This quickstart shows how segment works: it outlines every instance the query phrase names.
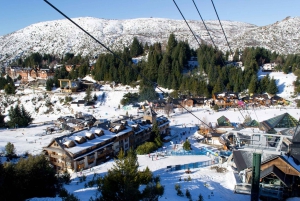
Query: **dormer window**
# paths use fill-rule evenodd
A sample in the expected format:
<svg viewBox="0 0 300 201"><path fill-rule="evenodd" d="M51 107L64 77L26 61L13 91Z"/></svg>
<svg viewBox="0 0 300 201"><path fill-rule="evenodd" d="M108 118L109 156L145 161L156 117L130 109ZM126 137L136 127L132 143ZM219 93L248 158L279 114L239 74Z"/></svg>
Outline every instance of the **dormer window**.
<svg viewBox="0 0 300 201"><path fill-rule="evenodd" d="M86 132L85 135L87 139L91 140L95 138L95 135L94 134L90 132Z"/></svg>
<svg viewBox="0 0 300 201"><path fill-rule="evenodd" d="M100 129L96 130L95 129L95 134L99 137L104 135L104 131Z"/></svg>
<svg viewBox="0 0 300 201"><path fill-rule="evenodd" d="M66 148L70 148L75 146L77 145L73 142L75 141L69 140L63 143L64 144Z"/></svg>
<svg viewBox="0 0 300 201"><path fill-rule="evenodd" d="M79 144L86 142L86 139L82 136L76 136L75 139L75 141Z"/></svg>

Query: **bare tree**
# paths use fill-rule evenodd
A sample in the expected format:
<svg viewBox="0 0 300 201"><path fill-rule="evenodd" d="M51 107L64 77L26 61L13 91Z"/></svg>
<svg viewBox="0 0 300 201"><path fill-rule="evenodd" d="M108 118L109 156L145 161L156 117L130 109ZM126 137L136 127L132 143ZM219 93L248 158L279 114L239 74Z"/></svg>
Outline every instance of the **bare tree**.
<svg viewBox="0 0 300 201"><path fill-rule="evenodd" d="M165 106L164 111L167 115L169 118L170 112L174 111L173 110L173 105L169 103L168 102Z"/></svg>

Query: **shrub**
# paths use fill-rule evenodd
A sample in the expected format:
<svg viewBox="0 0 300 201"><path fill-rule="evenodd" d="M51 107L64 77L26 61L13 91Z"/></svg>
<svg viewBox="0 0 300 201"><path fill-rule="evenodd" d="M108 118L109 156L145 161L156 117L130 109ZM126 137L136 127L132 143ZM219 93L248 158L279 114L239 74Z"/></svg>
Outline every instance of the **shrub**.
<svg viewBox="0 0 300 201"><path fill-rule="evenodd" d="M185 194L187 198L191 199L191 195L188 189L186 189L186 193Z"/></svg>
<svg viewBox="0 0 300 201"><path fill-rule="evenodd" d="M8 142L5 147L5 152L7 157L10 158L14 157L16 155L15 152L16 151L13 143Z"/></svg>
<svg viewBox="0 0 300 201"><path fill-rule="evenodd" d="M95 185L95 181L93 180L92 180L87 183L88 187L93 187Z"/></svg>
<svg viewBox="0 0 300 201"><path fill-rule="evenodd" d="M65 99L66 104L68 102L70 102L74 99L70 96L66 96Z"/></svg>
<svg viewBox="0 0 300 201"><path fill-rule="evenodd" d="M84 181L86 181L86 176L84 175L81 177L79 177L80 183Z"/></svg>
<svg viewBox="0 0 300 201"><path fill-rule="evenodd" d="M200 194L197 201L204 201L204 199L202 195L203 194Z"/></svg>
<svg viewBox="0 0 300 201"><path fill-rule="evenodd" d="M156 150L157 148L156 144L152 142L145 142L145 143L137 147L136 152L136 153L141 155L142 154L147 154L152 152Z"/></svg>
<svg viewBox="0 0 300 201"><path fill-rule="evenodd" d="M59 195L58 196L62 198L69 196L68 195L68 191L64 188L63 188L59 191Z"/></svg>
<svg viewBox="0 0 300 201"><path fill-rule="evenodd" d="M175 184L175 190L178 191L178 189L182 188L181 187L179 184Z"/></svg>
<svg viewBox="0 0 300 201"><path fill-rule="evenodd" d="M183 145L183 149L187 151L191 150L191 145L189 141L190 140L186 140Z"/></svg>
<svg viewBox="0 0 300 201"><path fill-rule="evenodd" d="M214 110L217 111L219 110L219 107L216 103L213 107Z"/></svg>
<svg viewBox="0 0 300 201"><path fill-rule="evenodd" d="M66 184L70 184L71 180L71 176L66 170L61 176L60 174L60 179L62 183Z"/></svg>
<svg viewBox="0 0 300 201"><path fill-rule="evenodd" d="M178 197L179 196L183 196L183 194L181 190L181 186L179 184L175 184L175 189L177 192Z"/></svg>
<svg viewBox="0 0 300 201"><path fill-rule="evenodd" d="M62 198L62 201L81 201L73 194L68 194L67 197Z"/></svg>

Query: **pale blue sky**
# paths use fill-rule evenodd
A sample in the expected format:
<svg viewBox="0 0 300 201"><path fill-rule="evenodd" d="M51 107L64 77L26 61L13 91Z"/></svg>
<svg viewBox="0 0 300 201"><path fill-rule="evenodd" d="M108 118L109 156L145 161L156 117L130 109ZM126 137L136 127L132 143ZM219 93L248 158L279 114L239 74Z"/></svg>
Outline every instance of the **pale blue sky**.
<svg viewBox="0 0 300 201"><path fill-rule="evenodd" d="M172 0L48 0L55 6L71 18L76 17L93 17L109 19L126 19L150 17L176 19L183 19L174 4ZM300 0L213 0L221 20L225 20L238 21L250 23L260 26L268 25L281 20L288 16L295 17L300 15ZM52 8L42 0L0 0L0 36L16 31L37 22L55 20L64 18ZM176 2L187 19L197 20L201 20L193 4L192 0L176 0ZM194 0L198 7L204 20L217 20L216 16L210 0Z"/></svg>

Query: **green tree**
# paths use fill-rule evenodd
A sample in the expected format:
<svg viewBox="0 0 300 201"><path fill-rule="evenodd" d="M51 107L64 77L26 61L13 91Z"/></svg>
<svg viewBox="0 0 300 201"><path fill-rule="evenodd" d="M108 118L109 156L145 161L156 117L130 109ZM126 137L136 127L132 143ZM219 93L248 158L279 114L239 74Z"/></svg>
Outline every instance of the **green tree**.
<svg viewBox="0 0 300 201"><path fill-rule="evenodd" d="M138 162L137 157L134 151L131 148L127 153L127 157L122 149L118 155L118 159L115 160L115 164L113 166L104 177L99 180L99 184L98 189L101 193L101 197L97 200L104 201L109 201L113 200L120 201L127 201L150 200L158 200L158 197L162 195L164 191L164 187L160 185L159 181L159 177L153 178L151 171L147 168L142 171L138 170L139 165ZM142 184L147 186L142 193L139 188Z"/></svg>
<svg viewBox="0 0 300 201"><path fill-rule="evenodd" d="M153 86L149 86L145 85L143 86L141 86L139 90L140 90L140 96L139 101L143 101L147 100L150 101L157 100L157 92L156 94L155 89Z"/></svg>
<svg viewBox="0 0 300 201"><path fill-rule="evenodd" d="M196 201L204 201L203 195L201 193L198 197L198 200Z"/></svg>
<svg viewBox="0 0 300 201"><path fill-rule="evenodd" d="M270 82L267 88L267 93L274 95L278 92L278 87L277 89L276 81L272 78L270 81Z"/></svg>
<svg viewBox="0 0 300 201"><path fill-rule="evenodd" d="M253 75L248 88L249 92L249 94L252 94L256 92L257 88L257 79L256 75Z"/></svg>
<svg viewBox="0 0 300 201"><path fill-rule="evenodd" d="M96 101L97 101L98 98L96 94L93 95L93 100Z"/></svg>
<svg viewBox="0 0 300 201"><path fill-rule="evenodd" d="M46 84L46 89L47 91L51 91L54 86L55 82L54 83L54 79L50 78L51 79L47 79Z"/></svg>
<svg viewBox="0 0 300 201"><path fill-rule="evenodd" d="M169 53L169 55L172 55L172 53L174 49L177 45L177 41L175 36L174 33L171 33L168 39L167 47L166 50L167 48L167 53Z"/></svg>
<svg viewBox="0 0 300 201"><path fill-rule="evenodd" d="M15 155L16 150L14 146L14 144L13 144L9 142L8 142L5 147L5 155L10 158L11 158L16 155L16 153Z"/></svg>
<svg viewBox="0 0 300 201"><path fill-rule="evenodd" d="M84 77L88 74L89 70L89 63L87 62L85 62L81 65L80 66L78 70L78 75L76 72L77 72L77 70L73 70L75 71L73 75L73 76L77 76L75 75L77 74L78 77L75 78L77 79L79 77L83 78Z"/></svg>
<svg viewBox="0 0 300 201"><path fill-rule="evenodd" d="M118 155L118 160L115 160L115 164L113 166L103 178L101 181L101 185L99 187L100 192L101 190L101 195L100 200L103 201L119 200L130 201L138 201L140 196L139 186L140 184L139 177L138 172L139 174L138 168L139 166L136 154L134 152L131 148L127 153L127 157L122 149Z"/></svg>
<svg viewBox="0 0 300 201"><path fill-rule="evenodd" d="M92 94L91 96L92 92L90 85L86 90L86 94L84 98L84 99L86 102L90 102L92 99Z"/></svg>
<svg viewBox="0 0 300 201"><path fill-rule="evenodd" d="M0 127L4 127L5 123L4 119L5 117L1 114L1 110L0 112Z"/></svg>
<svg viewBox="0 0 300 201"><path fill-rule="evenodd" d="M15 88L14 83L7 83L9 84L5 85L4 90L6 94L15 94Z"/></svg>
<svg viewBox="0 0 300 201"><path fill-rule="evenodd" d="M288 74L290 71L290 66L286 65L284 65L282 69L282 71L285 73L283 74Z"/></svg>
<svg viewBox="0 0 300 201"><path fill-rule="evenodd" d="M131 57L135 57L143 54L143 48L141 44L137 38L138 37L134 37L133 40L133 41L130 48L130 53Z"/></svg>
<svg viewBox="0 0 300 201"><path fill-rule="evenodd" d="M300 108L300 100L298 100L297 103L297 108Z"/></svg>
<svg viewBox="0 0 300 201"><path fill-rule="evenodd" d="M54 169L50 165L50 164L43 155L39 155L35 156L30 156L26 159L21 158L17 163L5 163L2 174L3 175L0 184L0 200L14 200L18 201L21 200L25 200L34 197L54 197L60 188L60 185Z"/></svg>
<svg viewBox="0 0 300 201"><path fill-rule="evenodd" d="M146 142L143 144L138 146L136 150L137 154L143 155L144 154L148 154L156 150L157 150L157 148L156 143L152 142Z"/></svg>
<svg viewBox="0 0 300 201"><path fill-rule="evenodd" d="M190 140L186 140L183 145L183 149L188 151L191 150L191 145L189 141Z"/></svg>
<svg viewBox="0 0 300 201"><path fill-rule="evenodd" d="M32 121L33 120L31 116L28 111L27 112L22 104L21 109L19 105L16 105L13 109L13 107L10 108L9 113L8 115L10 120L8 122L8 126L11 127L17 127L15 126L22 127L27 127Z"/></svg>

